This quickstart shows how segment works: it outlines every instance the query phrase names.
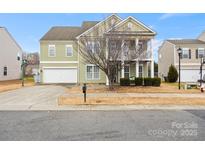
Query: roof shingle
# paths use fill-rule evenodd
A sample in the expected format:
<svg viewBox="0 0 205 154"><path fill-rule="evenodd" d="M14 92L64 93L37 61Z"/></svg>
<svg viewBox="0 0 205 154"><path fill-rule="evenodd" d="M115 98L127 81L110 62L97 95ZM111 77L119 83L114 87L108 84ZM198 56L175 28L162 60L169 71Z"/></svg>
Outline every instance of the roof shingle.
<svg viewBox="0 0 205 154"><path fill-rule="evenodd" d="M77 36L84 32L98 23L97 21L85 21L83 22L81 27L62 26L53 27L39 40L75 40Z"/></svg>
<svg viewBox="0 0 205 154"><path fill-rule="evenodd" d="M179 40L167 40L167 41L176 45L181 44L205 44L205 42L202 41L197 39L181 39Z"/></svg>

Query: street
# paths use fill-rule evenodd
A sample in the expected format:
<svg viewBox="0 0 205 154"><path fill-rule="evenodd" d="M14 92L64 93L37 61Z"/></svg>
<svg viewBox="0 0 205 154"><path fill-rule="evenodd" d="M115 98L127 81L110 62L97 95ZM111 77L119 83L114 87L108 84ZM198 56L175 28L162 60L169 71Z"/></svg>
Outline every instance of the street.
<svg viewBox="0 0 205 154"><path fill-rule="evenodd" d="M20 140L43 140L47 141L54 140L86 140L90 141L97 140L114 140L118 141L125 140L205 140L205 110L133 110L131 111L127 110L125 111L0 111L0 140L9 140L13 141Z"/></svg>

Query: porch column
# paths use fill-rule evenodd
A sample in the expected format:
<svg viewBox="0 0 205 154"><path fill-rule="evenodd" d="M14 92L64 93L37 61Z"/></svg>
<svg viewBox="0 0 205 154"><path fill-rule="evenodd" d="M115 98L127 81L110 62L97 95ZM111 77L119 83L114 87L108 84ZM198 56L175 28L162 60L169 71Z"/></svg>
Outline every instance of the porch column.
<svg viewBox="0 0 205 154"><path fill-rule="evenodd" d="M154 56L153 51L154 53L153 48L153 39L151 39L150 47L151 57L151 76L153 79L154 75L154 59L153 54Z"/></svg>
<svg viewBox="0 0 205 154"><path fill-rule="evenodd" d="M151 71L151 78L154 78L154 60L152 60L151 63L151 69L150 67Z"/></svg>
<svg viewBox="0 0 205 154"><path fill-rule="evenodd" d="M136 61L136 75L134 76L139 77L139 61Z"/></svg>
<svg viewBox="0 0 205 154"><path fill-rule="evenodd" d="M121 73L121 77L124 78L124 61L122 61L122 68Z"/></svg>
<svg viewBox="0 0 205 154"><path fill-rule="evenodd" d="M106 76L106 86L109 86L109 81L107 75Z"/></svg>

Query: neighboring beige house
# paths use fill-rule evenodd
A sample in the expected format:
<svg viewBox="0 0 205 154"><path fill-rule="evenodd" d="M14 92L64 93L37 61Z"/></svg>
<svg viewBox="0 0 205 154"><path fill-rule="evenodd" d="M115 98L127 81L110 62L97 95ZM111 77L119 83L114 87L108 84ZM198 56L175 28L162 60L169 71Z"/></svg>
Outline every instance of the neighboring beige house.
<svg viewBox="0 0 205 154"><path fill-rule="evenodd" d="M20 79L21 75L21 68L22 54L22 50L21 48L10 34L5 27L0 27L0 81L9 80Z"/></svg>
<svg viewBox="0 0 205 154"><path fill-rule="evenodd" d="M80 27L72 27L68 26L64 27L53 27L41 38L40 43L40 62L41 82L46 83L104 83L102 84L108 83L106 77L105 73L101 71L98 67L92 64L84 64L82 56L79 54L78 41L84 36L90 36L99 37L99 35L109 35L109 31L113 28L119 33L114 33L116 40L121 42L125 41L130 44L132 44L132 48L139 45L143 47L142 55L130 63L126 62L128 64L116 73L118 74L114 82L119 83L121 77L130 77L134 76L139 77L154 77L154 64L152 43L156 33L151 29L147 26L132 17L130 17L123 19L114 14L101 21L84 21ZM98 29L99 33L97 36L94 36L94 30ZM122 35L126 36L126 40L123 40ZM131 49L129 45L129 52L131 52ZM123 30L127 28L127 31ZM120 61L123 63L125 61ZM106 25L106 27L102 26Z"/></svg>
<svg viewBox="0 0 205 154"><path fill-rule="evenodd" d="M184 82L198 82L196 81L200 79L200 67L201 57L205 57L205 32L204 32L196 39L190 39L170 40L166 40L159 49L158 52L158 75L163 79L167 76L169 68L171 64L175 66L178 71L179 65L179 58L178 54L177 49L181 48L182 49L181 70L181 81ZM205 73L205 67L203 67L203 76Z"/></svg>

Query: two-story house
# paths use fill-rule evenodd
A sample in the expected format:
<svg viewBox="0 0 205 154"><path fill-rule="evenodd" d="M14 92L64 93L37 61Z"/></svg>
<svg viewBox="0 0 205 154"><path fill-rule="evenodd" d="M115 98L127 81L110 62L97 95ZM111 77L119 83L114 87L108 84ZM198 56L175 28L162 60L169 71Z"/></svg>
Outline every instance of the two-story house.
<svg viewBox="0 0 205 154"><path fill-rule="evenodd" d="M103 84L107 83L107 79L105 73L99 69L99 67L92 64L86 64L83 62L83 58L79 52L79 46L78 42L82 37L87 36L94 36L94 30L98 29L99 31L98 35L104 36L109 36L111 28L115 28L116 33L111 35L114 35L118 42L122 44L125 41L133 46L143 46L143 50L141 55L133 60L132 59L132 63L126 62L127 63L122 69L117 72L116 83L119 83L121 77L130 77L134 76L139 77L154 77L154 63L152 43L156 33L146 25L132 17L129 17L125 19L121 19L120 17L114 14L101 21L86 21L82 23L81 27L72 27L68 26L64 27L53 27L41 38L40 43L40 63L41 81L45 83L103 83ZM106 28L102 27L106 24ZM130 47L128 52L132 50ZM128 31L124 29L129 29ZM120 61L123 63L125 61Z"/></svg>
<svg viewBox="0 0 205 154"><path fill-rule="evenodd" d="M181 62L180 67L181 73L180 77L182 82L198 82L196 81L200 79L200 70L201 58L205 56L205 32L204 32L196 39L190 39L170 40L166 40L159 49L158 52L158 75L163 79L168 75L169 65L174 65L178 71L179 67L179 57L177 49L181 48L182 49ZM203 68L203 76L205 73L205 68Z"/></svg>
<svg viewBox="0 0 205 154"><path fill-rule="evenodd" d="M0 27L0 81L9 80L20 79L21 75L21 70L22 54L22 50L21 48L10 34L5 27Z"/></svg>

